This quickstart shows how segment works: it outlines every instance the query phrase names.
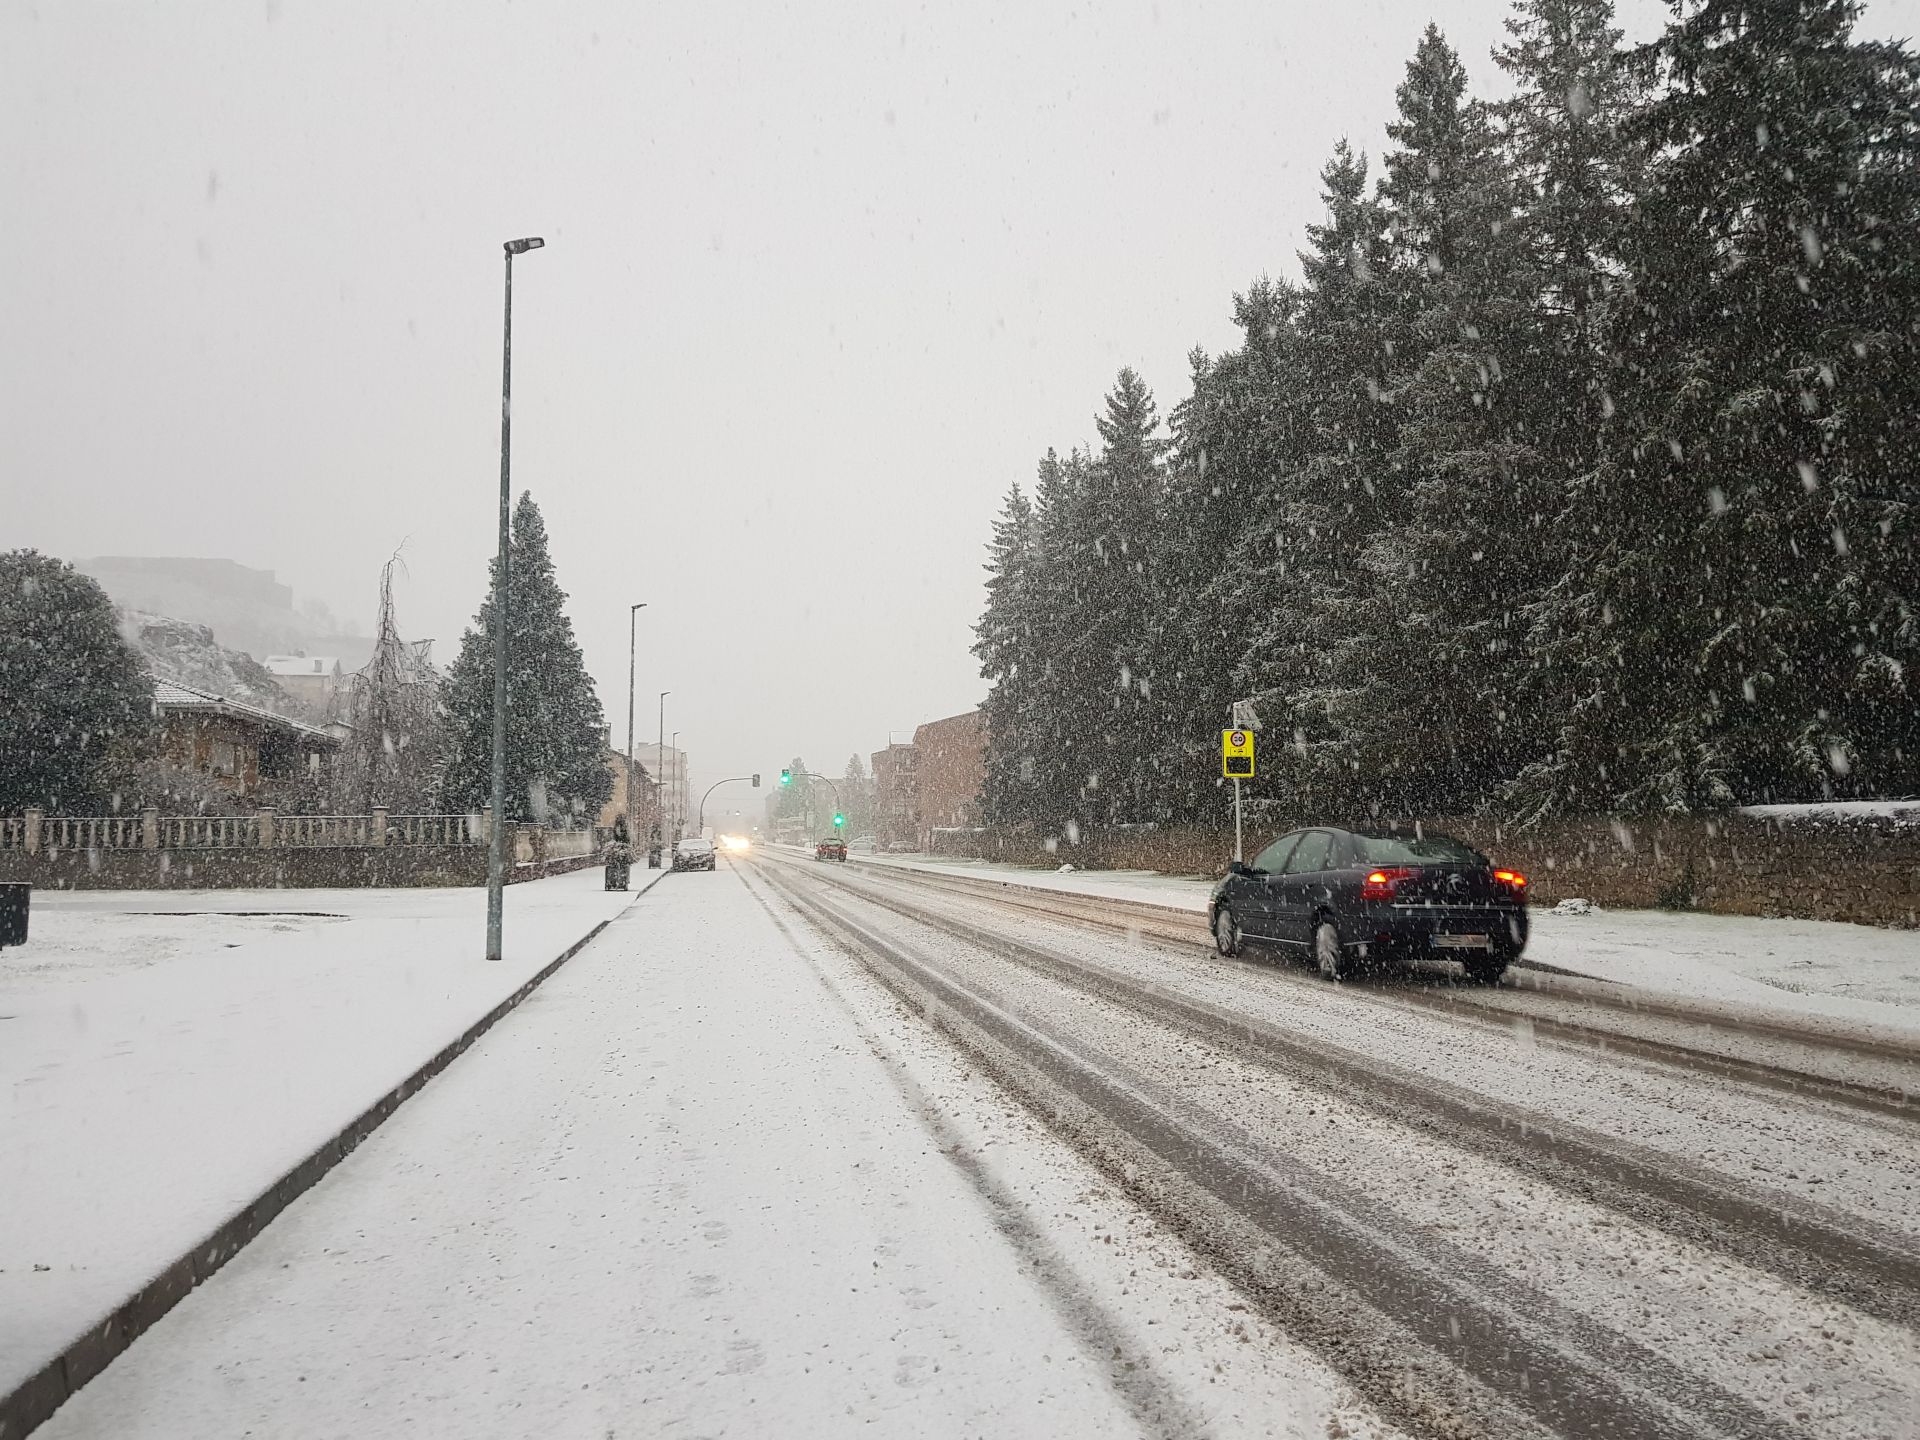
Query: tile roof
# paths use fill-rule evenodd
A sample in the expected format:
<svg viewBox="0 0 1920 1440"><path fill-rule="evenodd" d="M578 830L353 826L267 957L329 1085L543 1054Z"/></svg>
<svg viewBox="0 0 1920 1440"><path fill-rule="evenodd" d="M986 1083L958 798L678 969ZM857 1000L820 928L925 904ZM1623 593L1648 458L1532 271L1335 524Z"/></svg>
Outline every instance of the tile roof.
<svg viewBox="0 0 1920 1440"><path fill-rule="evenodd" d="M233 700L185 685L155 674L154 679L154 702L159 708L186 711L205 711L251 719L273 728L283 728L337 747L341 739L327 731L240 701Z"/></svg>

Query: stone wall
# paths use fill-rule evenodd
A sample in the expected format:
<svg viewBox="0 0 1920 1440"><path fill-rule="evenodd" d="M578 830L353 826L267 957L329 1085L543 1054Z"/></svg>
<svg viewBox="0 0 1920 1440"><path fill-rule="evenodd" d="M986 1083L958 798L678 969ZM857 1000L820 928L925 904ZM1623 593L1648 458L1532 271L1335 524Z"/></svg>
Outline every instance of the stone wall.
<svg viewBox="0 0 1920 1440"><path fill-rule="evenodd" d="M1484 819L1435 820L1428 827L1456 836L1529 877L1535 903L1549 905L1568 897L1583 897L1605 906L1695 909L1714 913L1833 920L1908 928L1920 925L1920 826L1870 818L1773 820L1733 815L1649 819L1571 818L1516 832ZM987 830L945 831L934 837L937 852L1054 868L1066 862L1087 869L1136 869L1218 876L1232 855L1232 832L1178 828L1091 832L1075 845L1034 832ZM1255 854L1272 836L1248 833L1245 851Z"/></svg>

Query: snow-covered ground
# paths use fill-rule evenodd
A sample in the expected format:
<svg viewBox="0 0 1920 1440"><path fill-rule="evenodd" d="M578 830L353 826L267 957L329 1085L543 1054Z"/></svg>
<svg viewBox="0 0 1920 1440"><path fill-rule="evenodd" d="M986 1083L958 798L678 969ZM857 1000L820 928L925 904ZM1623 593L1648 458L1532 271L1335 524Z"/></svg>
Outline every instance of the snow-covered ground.
<svg viewBox="0 0 1920 1440"><path fill-rule="evenodd" d="M1920 932L1839 923L1645 910L1597 910L1578 916L1535 910L1528 960L1583 975L1670 993L1920 1031ZM987 862L912 855L871 855L854 861L1204 912L1212 881L1144 872L1045 871Z"/></svg>
<svg viewBox="0 0 1920 1440"><path fill-rule="evenodd" d="M503 963L484 961L484 890L36 892L29 945L0 955L0 1280L0 1393L13 1388L554 958L632 897L604 891L599 871L583 871L509 889Z"/></svg>
<svg viewBox="0 0 1920 1440"><path fill-rule="evenodd" d="M889 999L844 953L762 905L728 864L715 874L678 877L625 915L53 1417L46 1437L438 1435L1116 1436L1146 1433L1308 1437L1389 1435L1325 1367L1262 1322L1220 1278Z"/></svg>
<svg viewBox="0 0 1920 1440"><path fill-rule="evenodd" d="M1920 799L1902 800L1838 801L1753 805L1741 807L1741 813L1749 816L1778 820L1824 820L1874 818L1890 819L1905 824L1920 824Z"/></svg>

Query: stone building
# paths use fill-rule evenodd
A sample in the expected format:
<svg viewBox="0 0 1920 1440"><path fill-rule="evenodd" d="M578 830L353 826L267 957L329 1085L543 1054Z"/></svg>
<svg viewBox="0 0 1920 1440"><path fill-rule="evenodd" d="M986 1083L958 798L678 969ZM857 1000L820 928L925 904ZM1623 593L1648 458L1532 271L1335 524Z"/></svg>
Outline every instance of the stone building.
<svg viewBox="0 0 1920 1440"><path fill-rule="evenodd" d="M919 841L919 813L915 750L912 744L891 743L886 749L872 754L871 761L874 789L873 820L876 845L883 850L912 850Z"/></svg>
<svg viewBox="0 0 1920 1440"><path fill-rule="evenodd" d="M199 777L236 798L252 797L277 783L318 782L342 744L338 736L266 710L157 677L154 684L154 703L160 721L157 757L163 768L189 777Z"/></svg>
<svg viewBox="0 0 1920 1440"><path fill-rule="evenodd" d="M968 828L979 824L979 798L984 779L985 724L981 711L977 709L919 726L914 733L912 747L916 780L915 835L919 849L932 851L934 830Z"/></svg>

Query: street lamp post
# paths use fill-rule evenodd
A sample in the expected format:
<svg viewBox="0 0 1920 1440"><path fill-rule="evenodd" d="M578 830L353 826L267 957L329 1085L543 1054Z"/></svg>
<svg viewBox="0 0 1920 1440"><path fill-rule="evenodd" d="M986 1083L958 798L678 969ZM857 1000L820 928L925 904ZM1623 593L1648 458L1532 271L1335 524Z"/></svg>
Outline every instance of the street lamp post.
<svg viewBox="0 0 1920 1440"><path fill-rule="evenodd" d="M646 601L630 605L629 719L627 734L624 808L627 825L627 841L630 846L637 846L638 842L633 780L636 630L638 609L646 608Z"/></svg>
<svg viewBox="0 0 1920 1440"><path fill-rule="evenodd" d="M511 320L513 257L544 246L543 238L529 237L504 243L505 283L497 581L493 625L494 679L491 779L492 826L489 841L486 960L499 961L502 957L503 902L505 861L506 728L508 657L508 611L510 600L510 512Z"/></svg>
<svg viewBox="0 0 1920 1440"><path fill-rule="evenodd" d="M659 692L659 729L656 746L656 761L654 781L655 799L655 809L654 826L664 844L665 837L664 802L665 796L663 771L665 759L664 700L673 692Z"/></svg>
<svg viewBox="0 0 1920 1440"><path fill-rule="evenodd" d="M674 840L678 842L683 817L681 813L682 795L682 779L678 762L677 738L679 732L672 732L668 751L676 757L673 767L674 781L673 797L675 806L674 817Z"/></svg>

